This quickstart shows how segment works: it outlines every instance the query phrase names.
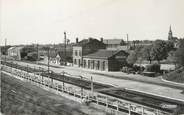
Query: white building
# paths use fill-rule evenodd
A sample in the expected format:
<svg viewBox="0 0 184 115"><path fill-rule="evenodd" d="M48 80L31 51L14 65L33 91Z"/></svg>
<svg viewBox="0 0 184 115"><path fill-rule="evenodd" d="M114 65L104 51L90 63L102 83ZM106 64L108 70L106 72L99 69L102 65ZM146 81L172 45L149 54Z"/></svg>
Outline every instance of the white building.
<svg viewBox="0 0 184 115"><path fill-rule="evenodd" d="M12 57L16 60L21 60L21 49L22 51L23 47L10 47L8 50L8 56L11 57Z"/></svg>

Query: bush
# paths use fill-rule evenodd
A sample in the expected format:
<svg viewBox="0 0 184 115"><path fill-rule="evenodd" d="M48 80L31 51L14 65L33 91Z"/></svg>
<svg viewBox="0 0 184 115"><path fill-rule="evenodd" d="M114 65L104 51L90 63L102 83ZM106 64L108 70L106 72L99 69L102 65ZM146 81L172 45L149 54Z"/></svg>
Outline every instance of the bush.
<svg viewBox="0 0 184 115"><path fill-rule="evenodd" d="M27 60L32 61L36 61L38 56L37 57L37 53L35 52L30 52L32 53L28 53L27 58Z"/></svg>
<svg viewBox="0 0 184 115"><path fill-rule="evenodd" d="M177 70L167 74L164 76L162 77L167 80L176 82L180 83L184 83L184 67L182 68L181 68Z"/></svg>
<svg viewBox="0 0 184 115"><path fill-rule="evenodd" d="M145 68L141 66L135 65L134 64L133 69L134 71L139 72L144 71Z"/></svg>
<svg viewBox="0 0 184 115"><path fill-rule="evenodd" d="M150 72L154 72L158 73L162 72L160 70L160 64L151 64L146 66L146 71Z"/></svg>
<svg viewBox="0 0 184 115"><path fill-rule="evenodd" d="M138 73L142 73L142 70L143 72L145 68L140 66L135 65L133 66L129 66L131 65L122 67L122 69L120 71L127 73L131 73L135 74Z"/></svg>

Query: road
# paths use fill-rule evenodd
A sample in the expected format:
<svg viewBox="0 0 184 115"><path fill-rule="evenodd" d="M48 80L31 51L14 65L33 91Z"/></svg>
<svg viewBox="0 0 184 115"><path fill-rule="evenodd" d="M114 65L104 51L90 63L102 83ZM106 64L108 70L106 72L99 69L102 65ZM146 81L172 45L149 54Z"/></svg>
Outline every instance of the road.
<svg viewBox="0 0 184 115"><path fill-rule="evenodd" d="M79 69L72 68L72 69L62 67L60 68L50 67L51 70L57 73L60 73L64 71L73 75L73 77L81 75L81 76L85 76L85 77L90 79L91 76L93 76L93 79L94 81L106 84L109 84L115 86L119 88L125 88L132 89L140 91L149 93L163 96L180 100L184 101L184 94L182 94L182 91L184 90L180 89L174 88L163 86L152 84L142 82L134 81L130 80L118 79L111 77L107 77L103 75L95 74L92 73L88 71L84 71ZM25 66L27 66L28 65L34 67L40 67L47 69L47 67L46 66L33 64L22 62L15 62Z"/></svg>

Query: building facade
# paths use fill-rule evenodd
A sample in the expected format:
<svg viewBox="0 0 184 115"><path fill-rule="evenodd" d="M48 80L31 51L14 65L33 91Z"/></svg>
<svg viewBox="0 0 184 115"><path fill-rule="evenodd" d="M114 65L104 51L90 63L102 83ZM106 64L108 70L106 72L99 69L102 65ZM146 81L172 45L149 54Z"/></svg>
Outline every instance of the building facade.
<svg viewBox="0 0 184 115"><path fill-rule="evenodd" d="M87 54L93 53L100 49L105 49L106 47L106 45L102 42L98 40L93 38L85 39L79 42L78 41L78 37L76 40L76 44L77 45L73 46L73 66L82 67L83 65L83 56L85 55L89 55Z"/></svg>
<svg viewBox="0 0 184 115"><path fill-rule="evenodd" d="M173 36L173 33L170 25L168 36L168 40L171 41L175 42L179 39L178 38Z"/></svg>
<svg viewBox="0 0 184 115"><path fill-rule="evenodd" d="M101 38L101 42L102 40L105 45L106 43L106 49L109 50L127 50L128 48L127 43L124 43L126 42L122 39L105 39Z"/></svg>
<svg viewBox="0 0 184 115"><path fill-rule="evenodd" d="M117 51L113 50L100 50L96 52L85 56L83 56L83 68L95 70L104 71L119 71L122 66L126 64L126 60L128 55L128 53L122 50Z"/></svg>
<svg viewBox="0 0 184 115"><path fill-rule="evenodd" d="M10 47L8 50L8 56L11 57L16 60L21 60L21 52L23 48L24 47Z"/></svg>
<svg viewBox="0 0 184 115"><path fill-rule="evenodd" d="M51 56L50 59L50 63L60 65L60 61L61 59L58 53L56 56Z"/></svg>

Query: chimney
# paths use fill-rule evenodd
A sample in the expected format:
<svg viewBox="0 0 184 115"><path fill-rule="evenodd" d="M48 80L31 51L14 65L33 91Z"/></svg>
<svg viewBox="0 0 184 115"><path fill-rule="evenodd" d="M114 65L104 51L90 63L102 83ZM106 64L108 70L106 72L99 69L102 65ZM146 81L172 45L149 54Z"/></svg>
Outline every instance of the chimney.
<svg viewBox="0 0 184 115"><path fill-rule="evenodd" d="M78 43L79 42L77 37L76 39L76 43Z"/></svg>
<svg viewBox="0 0 184 115"><path fill-rule="evenodd" d="M93 38L89 37L88 39L89 43Z"/></svg>
<svg viewBox="0 0 184 115"><path fill-rule="evenodd" d="M103 44L103 37L101 37L100 40Z"/></svg>

